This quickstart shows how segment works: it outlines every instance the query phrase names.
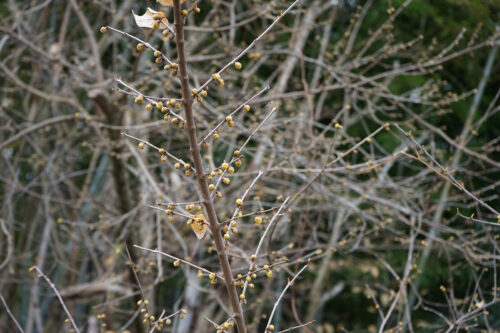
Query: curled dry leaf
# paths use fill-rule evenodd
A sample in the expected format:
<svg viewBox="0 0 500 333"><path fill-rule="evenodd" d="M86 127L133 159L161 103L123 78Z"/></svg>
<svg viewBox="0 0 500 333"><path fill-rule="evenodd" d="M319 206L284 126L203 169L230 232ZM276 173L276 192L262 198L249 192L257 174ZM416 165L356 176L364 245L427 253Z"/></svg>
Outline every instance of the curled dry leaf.
<svg viewBox="0 0 500 333"><path fill-rule="evenodd" d="M154 15L156 14L161 15L164 17L164 13L162 12L156 11L148 7L144 15L138 15L134 13L134 11L131 12L133 13L135 20L136 24L140 27L151 28L153 28L154 24L158 21L154 19ZM159 27L160 29L164 29L168 26L161 22L157 22L159 23Z"/></svg>
<svg viewBox="0 0 500 333"><path fill-rule="evenodd" d="M191 223L191 227L195 233L198 239L202 239L203 238L207 231L208 226L204 214L197 214L192 224Z"/></svg>
<svg viewBox="0 0 500 333"><path fill-rule="evenodd" d="M161 5L166 6L173 7L173 0L157 0ZM181 0L181 4L185 2L187 0Z"/></svg>

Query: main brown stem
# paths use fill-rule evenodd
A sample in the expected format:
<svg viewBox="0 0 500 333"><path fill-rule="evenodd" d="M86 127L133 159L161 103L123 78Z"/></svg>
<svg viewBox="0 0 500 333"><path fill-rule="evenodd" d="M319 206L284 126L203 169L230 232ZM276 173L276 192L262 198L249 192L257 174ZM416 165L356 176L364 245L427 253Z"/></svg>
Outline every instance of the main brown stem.
<svg viewBox="0 0 500 333"><path fill-rule="evenodd" d="M174 12L176 39L179 67L179 71L186 122L186 130L188 134L190 149L196 172L197 181L202 194L203 203L208 217L210 228L214 238L216 248L219 258L220 264L222 268L226 286L234 313L234 317L237 327L239 333L247 333L241 306L236 289L233 283L232 273L228 257L221 232L219 223L217 218L213 201L210 194L202 163L202 159L197 139L196 126L194 121L192 108L193 100L190 89L187 71L187 64L184 47L184 32L183 27L184 23L184 19L181 13L181 9L180 0L174 0Z"/></svg>

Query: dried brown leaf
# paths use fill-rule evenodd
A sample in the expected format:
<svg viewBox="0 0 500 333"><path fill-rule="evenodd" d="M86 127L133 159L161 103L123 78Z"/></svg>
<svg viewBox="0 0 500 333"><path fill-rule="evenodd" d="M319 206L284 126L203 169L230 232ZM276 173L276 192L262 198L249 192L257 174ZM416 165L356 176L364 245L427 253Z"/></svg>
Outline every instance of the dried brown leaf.
<svg viewBox="0 0 500 333"><path fill-rule="evenodd" d="M202 239L206 233L208 228L208 226L204 214L197 214L192 224L191 223L191 227L195 233L198 239Z"/></svg>

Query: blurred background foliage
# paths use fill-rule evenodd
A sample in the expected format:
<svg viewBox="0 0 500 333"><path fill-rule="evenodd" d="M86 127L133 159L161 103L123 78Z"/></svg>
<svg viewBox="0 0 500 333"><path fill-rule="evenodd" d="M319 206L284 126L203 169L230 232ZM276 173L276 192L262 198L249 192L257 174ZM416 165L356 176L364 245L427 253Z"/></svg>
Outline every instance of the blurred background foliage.
<svg viewBox="0 0 500 333"><path fill-rule="evenodd" d="M413 0L393 23L394 28L387 32L396 41L405 42L423 36L417 47L422 53L409 51L392 60L402 62L414 62L425 59L425 55L446 47L463 31L466 41L481 42L491 37L500 26L500 3L496 0ZM346 253L338 251L332 257L326 284L331 287L344 280L341 292L325 304L318 316L318 332L339 331L343 328L353 332L374 331L379 316L377 310L365 289L365 285L377 286L388 293L397 288L398 283L384 267L374 263L374 254L359 252L346 258ZM462 298L469 294L475 283L473 276L481 275L485 290L493 288L494 271L476 270L462 258L436 254L418 278L422 295L439 306L447 303L446 295L438 290L453 276L456 298ZM491 47L484 47L446 62L441 71L429 74L435 81L444 83L439 88L439 94L470 92L478 87ZM32 265L36 255L29 243L38 237L40 229L31 230L29 225L18 225L14 237L17 248L26 250L25 256L19 258L15 275L3 276L0 291L16 303L11 305L21 322L25 321L29 295L27 268ZM459 135L469 112L474 94L446 106L446 113L430 112L425 105L415 105L412 110L454 139ZM107 75L112 73L126 78L134 77L139 66L133 44L124 39L103 50L101 58ZM65 8L62 1L54 1L28 23L41 34L32 41L49 52L50 44L58 39L56 29L63 20ZM86 170L93 162L94 133L84 124L66 128L66 135L89 144L74 147L64 159L65 165L59 167L68 170ZM10 44L0 51L0 61L8 56L17 58L16 73L23 82L38 85L55 80L48 73L37 69L42 66L28 50L16 51L15 45ZM374 0L361 27L352 54L360 51L373 32L387 19L389 8L397 8L403 4L402 0ZM350 19L364 1L340 0L328 48L330 57L327 62L336 63L335 50L338 44L345 41ZM20 123L30 116L23 99L24 94L3 76L0 81L3 96L1 109ZM168 273L156 289L157 301L166 307L172 307L186 281L181 271ZM404 266L407 255L407 247L396 248L393 241L387 239L387 232L370 238L371 244L390 265L396 267ZM28 157L36 153L30 148L13 143L8 148L25 149L24 158L17 165L17 181L27 186L39 175L44 163L51 163ZM481 189L500 177L500 170L493 168L482 174L479 162L464 156L461 169L478 170L478 175L461 179L470 189ZM467 146L472 149L493 143L498 148L497 140L500 134L500 112L496 114L484 124ZM232 82L234 91L243 86L266 81L286 55L272 54L269 60L250 78L235 78ZM81 10L90 18L95 36L99 38L98 27L112 21L113 15L105 12L93 1L80 1ZM420 86L429 79L429 75L402 75L392 80L389 86L391 92L398 95ZM478 109L483 110L492 102L500 86L500 64L498 53ZM61 71L61 85L72 84L74 95L90 114L97 115L97 110L85 91L89 89L88 82L64 81L69 72ZM332 24L329 13L325 13L316 20L321 23L312 28L304 50L304 56L316 58L319 52L317 40L321 37L324 24ZM236 33L236 45L248 45L269 24L269 20L255 20ZM336 115L339 106L345 103L343 91L328 94L319 122L329 124ZM15 202L14 217L15 221L30 221L37 213L31 200L20 197ZM411 314L420 332L436 330L432 325L440 321L434 314L419 308ZM211 38L206 38L199 49L206 47L206 54L231 53L220 33L214 33ZM434 138L439 161L449 161L455 149L437 134ZM360 121L346 129L352 138L361 138L378 124ZM392 152L402 142L392 133L381 133L376 139L387 152ZM13 24L10 1L0 1L1 28L9 29ZM85 37L85 31L79 27L77 15L71 15L67 40L78 40ZM418 174L422 169L407 167L391 168L391 175L402 178ZM500 305L489 308L488 320L492 328L500 329ZM174 153L186 152L186 140L181 135L169 137ZM265 41L270 45L288 42L291 34L283 33L276 35L272 31ZM213 4L207 1L200 1L201 16L189 20L192 25L202 21ZM88 49L73 50L71 61L77 64L85 63ZM300 79L301 68L296 66L294 78L288 83L289 92L302 87ZM378 116L381 121L403 120L408 116L397 108L389 117ZM72 213L82 219L98 219L97 214L83 206L82 211ZM464 220L454 220L455 211L447 208L443 218L451 221L449 226L463 225ZM156 7L155 1L135 1L132 7L137 12L142 12L147 6ZM109 190L104 177L99 181L93 182L90 191L100 192ZM299 285L307 286L315 280L314 262L313 269L305 274ZM242 1L239 8L242 12L267 1ZM93 299L77 306L81 317L90 312ZM76 191L88 185L84 174L75 176ZM131 199L134 205L138 203L135 187L137 180L130 176ZM283 101L283 111L293 116L297 103ZM429 198L433 203L439 199L440 189L435 180L429 186L436 188ZM293 26L296 17L291 15L284 18L280 25L284 28ZM195 63L194 67L210 72L217 64ZM385 64L378 64L362 74L373 74L382 71ZM474 207L461 205L461 211L467 216L476 211ZM2 132L12 135L16 132L2 120ZM217 160L221 160L229 154L227 149L214 152ZM132 106L132 101L120 96L114 103ZM497 162L500 157L500 151L493 149L489 157ZM293 320L288 305L283 305L287 321ZM109 169L109 161L102 159L97 166ZM55 149L64 136L48 142ZM500 207L500 201L497 197L489 203L494 207ZM302 9L315 2L303 1L298 7ZM306 77L311 78L314 70L306 66ZM482 226L470 226L469 232L480 231ZM86 251L80 248L72 255L76 258ZM6 189L0 189L4 200L9 200ZM300 300L303 310L309 301L306 297ZM477 317L478 327L484 327L483 317ZM327 231L327 222L318 225L320 230ZM140 61L150 64L152 57L144 57ZM74 282L78 280L76 272L68 279ZM244 57L242 61L244 67L252 61ZM316 215L309 218L327 219L324 215ZM383 306L387 308L389 300L382 298ZM115 207L109 212L110 216L118 213ZM113 1L114 6L120 7L122 1ZM56 219L62 214L56 210L53 214ZM347 223L356 223L354 214ZM496 187L493 194L498 197L500 190ZM128 28L130 23L115 22ZM404 233L407 228L394 226ZM237 100L242 96L235 94L232 101ZM56 273L53 281L61 283ZM53 300L46 300L47 304L55 305ZM483 112L477 112L476 119L480 118ZM376 49L381 46L374 43L372 48ZM125 15L125 20L131 20L130 15ZM3 178L8 174L1 171ZM390 249L383 246L390 243ZM59 256L66 257L62 251Z"/></svg>

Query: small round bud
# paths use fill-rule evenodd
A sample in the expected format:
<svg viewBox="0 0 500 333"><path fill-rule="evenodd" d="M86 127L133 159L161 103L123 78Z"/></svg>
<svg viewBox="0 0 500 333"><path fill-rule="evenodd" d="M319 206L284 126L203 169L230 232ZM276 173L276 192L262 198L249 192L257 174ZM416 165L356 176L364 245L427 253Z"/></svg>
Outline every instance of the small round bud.
<svg viewBox="0 0 500 333"><path fill-rule="evenodd" d="M157 58L161 56L161 52L157 50L153 52L155 53L153 54L155 58Z"/></svg>
<svg viewBox="0 0 500 333"><path fill-rule="evenodd" d="M195 88L192 89L192 94L195 95L199 94L198 93L198 90Z"/></svg>
<svg viewBox="0 0 500 333"><path fill-rule="evenodd" d="M254 220L256 224L260 225L262 222L262 218L260 216L256 216Z"/></svg>
<svg viewBox="0 0 500 333"><path fill-rule="evenodd" d="M157 102L155 106L156 106L157 109L162 109L163 108L163 104L160 100L159 102Z"/></svg>
<svg viewBox="0 0 500 333"><path fill-rule="evenodd" d="M200 94L202 97L206 97L208 93L207 92L206 90L202 90Z"/></svg>
<svg viewBox="0 0 500 333"><path fill-rule="evenodd" d="M209 184L208 188L209 188L210 191L213 191L215 189L215 185L213 184Z"/></svg>
<svg viewBox="0 0 500 333"><path fill-rule="evenodd" d="M268 326L267 329L267 330L272 331L274 331L275 328L274 325L272 325L272 324Z"/></svg>
<svg viewBox="0 0 500 333"><path fill-rule="evenodd" d="M185 173L185 174L188 178L191 174L191 171L190 170L186 170Z"/></svg>
<svg viewBox="0 0 500 333"><path fill-rule="evenodd" d="M251 109L250 105L246 105L243 107L244 111L249 112Z"/></svg>
<svg viewBox="0 0 500 333"><path fill-rule="evenodd" d="M233 174L235 170L234 167L230 166L227 171L228 171L229 174Z"/></svg>
<svg viewBox="0 0 500 333"><path fill-rule="evenodd" d="M195 14L199 14L201 11L199 7L195 7L193 10L193 11Z"/></svg>
<svg viewBox="0 0 500 333"><path fill-rule="evenodd" d="M166 155L162 155L161 158L161 162L166 162L167 160L167 156Z"/></svg>
<svg viewBox="0 0 500 333"><path fill-rule="evenodd" d="M222 181L225 185L229 185L231 181L230 180L229 178L224 177L222 180Z"/></svg>
<svg viewBox="0 0 500 333"><path fill-rule="evenodd" d="M135 99L134 101L136 104L140 104L142 103L144 99L143 95L138 95Z"/></svg>
<svg viewBox="0 0 500 333"><path fill-rule="evenodd" d="M246 299L245 298L245 295L244 294L240 294L239 298L242 300Z"/></svg>
<svg viewBox="0 0 500 333"><path fill-rule="evenodd" d="M179 268L180 262L179 260L175 260L173 263L173 266L177 268L178 266Z"/></svg>
<svg viewBox="0 0 500 333"><path fill-rule="evenodd" d="M187 170L191 168L189 167L191 167L189 163L185 163L187 164L184 164L184 169Z"/></svg>
<svg viewBox="0 0 500 333"><path fill-rule="evenodd" d="M237 167L241 167L242 163L241 160L237 160L236 162L235 160L235 164Z"/></svg>
<svg viewBox="0 0 500 333"><path fill-rule="evenodd" d="M255 261L256 260L256 256L254 253L250 258L251 261Z"/></svg>
<svg viewBox="0 0 500 333"><path fill-rule="evenodd" d="M228 124L229 127L234 127L235 125L236 124L232 121L228 122Z"/></svg>
<svg viewBox="0 0 500 333"><path fill-rule="evenodd" d="M138 148L140 149L144 149L145 145L143 142L141 142L138 144Z"/></svg>
<svg viewBox="0 0 500 333"><path fill-rule="evenodd" d="M217 74L213 74L212 77L214 80L219 81L221 79L220 75L216 73Z"/></svg>
<svg viewBox="0 0 500 333"><path fill-rule="evenodd" d="M230 239L230 235L226 233L225 235L224 233L224 238L225 240L229 240Z"/></svg>
<svg viewBox="0 0 500 333"><path fill-rule="evenodd" d="M232 117L230 116L228 116L224 119L228 122L231 122L232 121Z"/></svg>
<svg viewBox="0 0 500 333"><path fill-rule="evenodd" d="M104 27L104 26L100 28L100 32L104 34L105 33L107 32L107 27Z"/></svg>
<svg viewBox="0 0 500 333"><path fill-rule="evenodd" d="M235 220L231 220L230 223L231 227L236 227L237 223Z"/></svg>
<svg viewBox="0 0 500 333"><path fill-rule="evenodd" d="M272 271L270 270L266 272L266 276L269 278L273 277L272 276Z"/></svg>
<svg viewBox="0 0 500 333"><path fill-rule="evenodd" d="M219 191L216 192L216 197L219 198L223 197L222 196L222 193Z"/></svg>
<svg viewBox="0 0 500 333"><path fill-rule="evenodd" d="M236 70L240 70L242 68L242 64L239 62L235 62L235 63L234 65Z"/></svg>
<svg viewBox="0 0 500 333"><path fill-rule="evenodd" d="M218 85L221 87L225 86L224 85L224 81L225 80L221 79L217 81Z"/></svg>
<svg viewBox="0 0 500 333"><path fill-rule="evenodd" d="M199 270L197 276L198 280L199 279L203 278L203 274L201 270Z"/></svg>
<svg viewBox="0 0 500 333"><path fill-rule="evenodd" d="M223 170L227 170L229 166L230 165L226 162L222 163L221 167Z"/></svg>
<svg viewBox="0 0 500 333"><path fill-rule="evenodd" d="M142 51L144 49L145 45L141 43L138 43L136 47L137 51Z"/></svg>
<svg viewBox="0 0 500 333"><path fill-rule="evenodd" d="M170 30L166 29L162 31L162 35L165 37L167 37L169 35L169 31Z"/></svg>
<svg viewBox="0 0 500 333"><path fill-rule="evenodd" d="M167 71L171 69L171 65L170 64L166 64L164 67L164 71L165 70Z"/></svg>
<svg viewBox="0 0 500 333"><path fill-rule="evenodd" d="M235 201L237 206L242 206L243 204L243 200L241 198L237 198L239 199L235 199L237 200Z"/></svg>
<svg viewBox="0 0 500 333"><path fill-rule="evenodd" d="M175 169L179 169L180 167L180 163L175 163L174 166Z"/></svg>
<svg viewBox="0 0 500 333"><path fill-rule="evenodd" d="M216 276L214 273L210 273L209 275L209 279L212 280L214 280Z"/></svg>
<svg viewBox="0 0 500 333"><path fill-rule="evenodd" d="M183 16L187 16L188 15L188 11L185 9L184 8L181 12L182 17Z"/></svg>

